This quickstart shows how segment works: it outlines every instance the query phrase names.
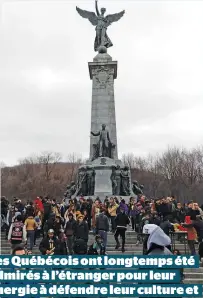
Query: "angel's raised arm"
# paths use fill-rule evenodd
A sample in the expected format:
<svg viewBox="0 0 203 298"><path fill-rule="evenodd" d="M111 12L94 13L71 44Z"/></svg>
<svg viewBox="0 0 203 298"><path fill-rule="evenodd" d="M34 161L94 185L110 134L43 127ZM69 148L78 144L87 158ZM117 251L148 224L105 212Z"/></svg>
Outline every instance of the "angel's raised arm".
<svg viewBox="0 0 203 298"><path fill-rule="evenodd" d="M98 0L95 0L95 7L97 15L97 16L101 16L100 15L98 7Z"/></svg>

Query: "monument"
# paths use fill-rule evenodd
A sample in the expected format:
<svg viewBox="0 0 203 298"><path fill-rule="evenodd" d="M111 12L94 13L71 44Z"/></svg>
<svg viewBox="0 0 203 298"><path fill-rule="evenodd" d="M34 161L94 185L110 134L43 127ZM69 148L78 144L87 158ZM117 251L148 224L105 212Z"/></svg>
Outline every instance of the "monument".
<svg viewBox="0 0 203 298"><path fill-rule="evenodd" d="M127 196L134 195L132 189L130 173L129 168L118 159L117 135L115 110L114 89L114 81L117 77L117 61L113 61L111 56L107 52L107 48L112 47L113 43L107 34L107 28L114 22L116 22L123 17L125 11L105 16L106 9L102 7L100 13L98 7L98 1L95 0L96 13L87 11L76 7L77 12L84 18L88 19L93 26L95 26L96 31L96 35L94 43L94 50L98 52L93 61L88 63L90 79L92 80L92 97L91 120L90 157L86 164L80 167L78 173L74 196L99 196L102 200L107 196ZM70 186L68 186L68 193L70 193Z"/></svg>

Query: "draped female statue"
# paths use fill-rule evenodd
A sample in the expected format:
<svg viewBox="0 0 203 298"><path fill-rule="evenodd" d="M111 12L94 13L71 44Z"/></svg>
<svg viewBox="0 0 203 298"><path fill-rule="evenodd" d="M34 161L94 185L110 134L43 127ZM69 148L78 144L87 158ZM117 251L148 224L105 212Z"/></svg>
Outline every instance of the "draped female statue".
<svg viewBox="0 0 203 298"><path fill-rule="evenodd" d="M95 0L96 15L95 12L90 12L85 10L79 9L81 8L76 7L76 9L81 16L89 20L93 26L96 26L96 36L94 46L94 50L98 52L99 47L103 46L107 48L108 48L114 45L113 44L107 34L107 28L114 22L118 21L123 16L125 12L124 10L118 13L117 13L110 15L104 16L106 9L102 7L99 13L98 4L98 0Z"/></svg>

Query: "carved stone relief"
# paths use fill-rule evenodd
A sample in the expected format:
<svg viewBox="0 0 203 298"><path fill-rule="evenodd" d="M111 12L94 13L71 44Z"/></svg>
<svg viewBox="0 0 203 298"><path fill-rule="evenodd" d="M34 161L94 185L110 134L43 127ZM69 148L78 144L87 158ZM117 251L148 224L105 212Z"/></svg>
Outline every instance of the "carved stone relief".
<svg viewBox="0 0 203 298"><path fill-rule="evenodd" d="M102 67L98 67L92 70L92 73L94 77L95 81L95 88L101 89L105 89L109 86L112 86L113 82L113 78L114 70L115 69L107 67L103 66L100 66Z"/></svg>

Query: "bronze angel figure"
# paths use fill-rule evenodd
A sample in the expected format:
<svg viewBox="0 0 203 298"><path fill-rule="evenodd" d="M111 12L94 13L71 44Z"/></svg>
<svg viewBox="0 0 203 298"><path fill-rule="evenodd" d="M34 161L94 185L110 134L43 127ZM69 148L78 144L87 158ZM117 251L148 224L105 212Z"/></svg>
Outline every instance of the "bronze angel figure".
<svg viewBox="0 0 203 298"><path fill-rule="evenodd" d="M111 25L114 22L118 21L123 16L125 12L124 10L121 12L110 15L104 16L106 10L105 8L101 8L101 12L99 12L98 5L98 0L95 0L96 14L95 13L80 9L81 8L76 7L76 9L80 15L84 18L88 19L91 23L92 25L96 26L96 36L94 46L94 50L97 52L100 46L104 46L108 48L114 45L113 44L107 34L107 27Z"/></svg>

